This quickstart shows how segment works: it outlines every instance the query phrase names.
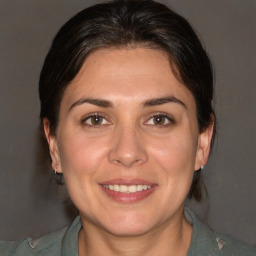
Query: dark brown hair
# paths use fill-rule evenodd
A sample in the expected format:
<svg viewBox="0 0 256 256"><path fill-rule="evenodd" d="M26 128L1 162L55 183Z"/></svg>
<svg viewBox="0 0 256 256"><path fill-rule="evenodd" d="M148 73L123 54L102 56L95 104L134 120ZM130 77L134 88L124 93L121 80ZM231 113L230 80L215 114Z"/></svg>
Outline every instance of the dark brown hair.
<svg viewBox="0 0 256 256"><path fill-rule="evenodd" d="M95 5L81 11L68 21L58 32L47 55L41 72L39 84L39 92L41 104L41 111L40 115L41 121L45 118L49 119L51 133L54 135L58 126L58 118L60 105L64 91L79 71L88 55L94 51L101 48L118 47L143 47L163 50L169 56L170 64L174 71L177 78L190 90L194 97L196 102L198 123L200 131L202 131L214 123L215 115L212 107L213 91L213 75L211 63L195 32L187 21L164 5L151 0L118 0ZM194 178L189 195L199 201L201 200L201 176L200 171L195 172ZM214 135L215 133L215 123L214 125Z"/></svg>

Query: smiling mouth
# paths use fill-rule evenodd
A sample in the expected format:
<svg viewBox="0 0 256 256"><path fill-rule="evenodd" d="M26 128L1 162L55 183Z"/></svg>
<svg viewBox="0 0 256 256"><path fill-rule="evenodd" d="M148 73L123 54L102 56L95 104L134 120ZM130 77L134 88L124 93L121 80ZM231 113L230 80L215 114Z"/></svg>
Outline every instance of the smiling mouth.
<svg viewBox="0 0 256 256"><path fill-rule="evenodd" d="M148 185L122 185L114 184L112 185L101 185L105 188L112 191L123 193L133 193L140 192L146 190L148 190L152 188L152 186Z"/></svg>
<svg viewBox="0 0 256 256"><path fill-rule="evenodd" d="M157 188L157 184L149 184L150 183L144 181L134 180L133 182L128 180L115 180L108 182L101 184L100 184L103 191L108 197L115 201L119 203L124 203L126 204L138 202L143 200L150 196L156 189Z"/></svg>

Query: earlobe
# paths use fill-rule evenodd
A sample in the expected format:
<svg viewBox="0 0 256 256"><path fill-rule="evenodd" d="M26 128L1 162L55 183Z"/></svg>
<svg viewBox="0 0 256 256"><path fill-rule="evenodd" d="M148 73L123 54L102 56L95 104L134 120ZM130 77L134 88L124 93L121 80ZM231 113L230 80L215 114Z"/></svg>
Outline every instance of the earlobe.
<svg viewBox="0 0 256 256"><path fill-rule="evenodd" d="M211 144L213 133L214 125L214 121L212 121L212 122L204 131L199 134L198 141L197 152L196 156L195 169L196 170L202 169L202 166L205 166L208 160L211 148Z"/></svg>
<svg viewBox="0 0 256 256"><path fill-rule="evenodd" d="M63 171L60 170L59 161L59 152L56 139L56 136L52 135L50 129L50 123L48 119L46 118L43 119L43 124L45 136L47 140L49 148L50 155L52 160L52 168L55 172L58 166L58 171L59 173Z"/></svg>

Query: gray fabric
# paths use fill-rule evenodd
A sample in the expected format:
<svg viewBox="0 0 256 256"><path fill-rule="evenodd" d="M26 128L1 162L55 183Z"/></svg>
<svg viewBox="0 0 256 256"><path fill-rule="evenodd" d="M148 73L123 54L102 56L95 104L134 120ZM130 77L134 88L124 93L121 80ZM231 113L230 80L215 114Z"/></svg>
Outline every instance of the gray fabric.
<svg viewBox="0 0 256 256"><path fill-rule="evenodd" d="M185 212L186 219L193 225L193 231L191 244L188 252L187 256L196 256L201 255L206 256L256 256L256 248L250 247L246 245L232 239L226 236L224 236L213 231L206 225L199 220L195 214L190 208L186 207Z"/></svg>
<svg viewBox="0 0 256 256"><path fill-rule="evenodd" d="M45 236L37 240L33 240L29 238L14 242L0 242L0 255L3 256L43 256L47 255L56 256L78 256L78 233L81 228L80 218L78 216L74 221L71 226ZM192 241L187 256L240 256L256 256L256 249L240 243L230 238L226 237L214 232L199 220L190 208L186 207L185 210L185 215L187 219L193 226L193 230Z"/></svg>

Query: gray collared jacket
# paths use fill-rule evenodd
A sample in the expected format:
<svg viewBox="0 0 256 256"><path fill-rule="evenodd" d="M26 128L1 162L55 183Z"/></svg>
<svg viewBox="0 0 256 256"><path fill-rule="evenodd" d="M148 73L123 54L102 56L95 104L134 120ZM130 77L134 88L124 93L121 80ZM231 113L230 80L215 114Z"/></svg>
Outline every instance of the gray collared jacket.
<svg viewBox="0 0 256 256"><path fill-rule="evenodd" d="M0 255L3 256L52 256L78 256L78 233L81 228L81 222L78 216L74 221L71 226L50 234L44 236L36 240L29 238L13 242L6 242L4 241L0 242ZM225 236L223 236L213 231L207 226L200 221L190 208L185 207L185 215L187 219L193 226L193 231L191 244L187 256L256 256L256 248L250 247Z"/></svg>

